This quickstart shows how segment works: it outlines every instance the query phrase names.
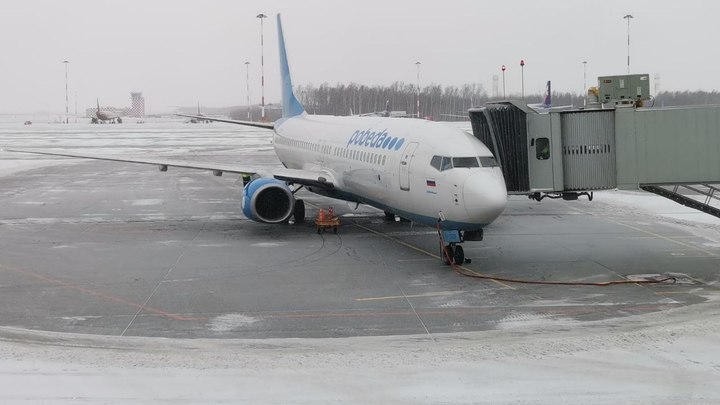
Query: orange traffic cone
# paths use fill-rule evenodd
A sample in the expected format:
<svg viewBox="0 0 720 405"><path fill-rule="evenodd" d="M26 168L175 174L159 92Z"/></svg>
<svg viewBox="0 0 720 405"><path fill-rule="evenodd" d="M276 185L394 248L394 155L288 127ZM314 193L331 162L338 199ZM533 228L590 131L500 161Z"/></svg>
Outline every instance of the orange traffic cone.
<svg viewBox="0 0 720 405"><path fill-rule="evenodd" d="M328 212L328 217L331 219L333 219L335 216L334 212L333 207L329 207Z"/></svg>
<svg viewBox="0 0 720 405"><path fill-rule="evenodd" d="M325 220L325 213L324 209L321 208L319 211L318 216L318 221L320 222L324 222Z"/></svg>

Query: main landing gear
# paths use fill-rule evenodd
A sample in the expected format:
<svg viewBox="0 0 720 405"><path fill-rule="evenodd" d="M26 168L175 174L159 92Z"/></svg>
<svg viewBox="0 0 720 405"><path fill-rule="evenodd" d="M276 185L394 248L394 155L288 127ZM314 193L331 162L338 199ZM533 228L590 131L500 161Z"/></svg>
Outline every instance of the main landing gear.
<svg viewBox="0 0 720 405"><path fill-rule="evenodd" d="M295 223L300 223L304 222L305 218L305 207L304 200L298 198L295 202L293 217L294 216Z"/></svg>

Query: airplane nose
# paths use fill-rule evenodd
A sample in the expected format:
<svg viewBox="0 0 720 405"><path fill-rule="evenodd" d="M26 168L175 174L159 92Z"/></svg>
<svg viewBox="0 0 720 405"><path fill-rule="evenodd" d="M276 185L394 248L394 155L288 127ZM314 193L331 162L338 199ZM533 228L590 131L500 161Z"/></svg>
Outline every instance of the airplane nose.
<svg viewBox="0 0 720 405"><path fill-rule="evenodd" d="M499 168L495 168L491 171L479 171L469 176L465 181L463 188L463 196L466 210L471 222L486 225L495 220L504 210L507 203L507 192L506 187L502 173Z"/></svg>

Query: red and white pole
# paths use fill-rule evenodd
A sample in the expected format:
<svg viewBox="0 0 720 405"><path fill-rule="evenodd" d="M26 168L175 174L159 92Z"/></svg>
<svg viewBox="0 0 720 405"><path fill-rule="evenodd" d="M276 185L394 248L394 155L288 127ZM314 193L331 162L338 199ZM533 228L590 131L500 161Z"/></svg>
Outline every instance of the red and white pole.
<svg viewBox="0 0 720 405"><path fill-rule="evenodd" d="M261 27L261 121L266 121L265 112L264 87L264 40L263 19L268 17L265 14L261 13L256 16L260 19Z"/></svg>

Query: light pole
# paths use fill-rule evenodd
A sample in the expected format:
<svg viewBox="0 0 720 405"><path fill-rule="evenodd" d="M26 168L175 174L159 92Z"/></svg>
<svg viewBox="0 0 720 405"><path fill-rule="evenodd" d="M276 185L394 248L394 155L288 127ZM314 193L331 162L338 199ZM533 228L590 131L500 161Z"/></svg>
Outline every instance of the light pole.
<svg viewBox="0 0 720 405"><path fill-rule="evenodd" d="M420 118L420 69L421 61L420 63L419 61L415 63L417 68L417 101L416 105L417 109L417 118Z"/></svg>
<svg viewBox="0 0 720 405"><path fill-rule="evenodd" d="M627 14L622 18L627 20L627 73L630 74L630 20L634 18L631 14Z"/></svg>
<svg viewBox="0 0 720 405"><path fill-rule="evenodd" d="M68 124L69 122L69 117L68 119L69 114L68 101L68 67L69 61L65 60L62 62L65 66L65 92L66 110L65 123Z"/></svg>
<svg viewBox="0 0 720 405"><path fill-rule="evenodd" d="M587 104L587 90L588 92L586 81L586 71L587 61L583 61L583 88L584 106L588 105Z"/></svg>
<svg viewBox="0 0 720 405"><path fill-rule="evenodd" d="M521 92L523 101L525 100L524 91L524 68L525 64L524 60L522 60L520 61L521 71Z"/></svg>
<svg viewBox="0 0 720 405"><path fill-rule="evenodd" d="M264 54L263 47L264 49L263 26L263 19L268 17L265 14L261 13L255 16L260 19L261 31L261 121L266 121L265 114L264 88Z"/></svg>
<svg viewBox="0 0 720 405"><path fill-rule="evenodd" d="M505 76L506 66L503 64L501 68L502 72L503 84L503 98L505 101L506 97L505 78Z"/></svg>
<svg viewBox="0 0 720 405"><path fill-rule="evenodd" d="M247 61L245 62L246 68L246 82L247 104L247 117L248 121L252 121L251 112L250 94L249 77L249 67L250 63L251 62Z"/></svg>

